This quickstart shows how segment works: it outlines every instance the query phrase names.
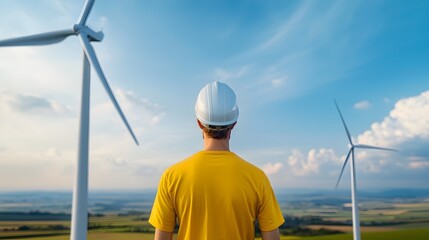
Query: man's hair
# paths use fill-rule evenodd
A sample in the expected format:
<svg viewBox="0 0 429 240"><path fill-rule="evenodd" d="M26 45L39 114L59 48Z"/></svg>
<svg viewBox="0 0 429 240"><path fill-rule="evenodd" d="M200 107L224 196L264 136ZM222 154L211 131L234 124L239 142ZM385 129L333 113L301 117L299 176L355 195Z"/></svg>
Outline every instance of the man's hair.
<svg viewBox="0 0 429 240"><path fill-rule="evenodd" d="M211 138L218 139L225 139L227 138L230 131L234 126L235 122L234 124L223 126L205 125L203 125L203 129L206 134Z"/></svg>

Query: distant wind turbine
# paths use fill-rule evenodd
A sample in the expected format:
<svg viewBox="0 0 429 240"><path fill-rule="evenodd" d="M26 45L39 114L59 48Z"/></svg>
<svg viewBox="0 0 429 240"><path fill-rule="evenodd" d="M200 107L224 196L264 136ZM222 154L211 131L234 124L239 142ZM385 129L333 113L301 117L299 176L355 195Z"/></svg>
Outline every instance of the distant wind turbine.
<svg viewBox="0 0 429 240"><path fill-rule="evenodd" d="M343 124L349 141L349 147L350 149L347 155L342 168L338 179L336 185L336 189L337 189L342 176L343 172L351 154L351 162L350 166L351 174L351 184L352 210L353 232L354 240L360 240L360 228L359 213L357 195L356 179L355 164L354 152L355 148L373 149L382 150L392 151L396 151L395 149L385 148L367 145L361 144L354 144L350 133L340 110L336 101L334 100L335 105L341 118Z"/></svg>
<svg viewBox="0 0 429 240"><path fill-rule="evenodd" d="M138 146L138 141L116 99L110 87L97 58L94 50L90 42L93 41L100 42L104 35L101 31L97 32L89 28L86 24L87 19L93 6L95 0L86 0L77 23L70 29L39 34L0 41L0 47L11 46L24 46L45 45L57 43L62 41L70 35L76 35L79 39L83 49L83 76L81 101L80 124L79 135L78 158L76 176L73 195L71 234L71 240L87 240L87 234L88 210L87 206L88 186L88 163L89 141L90 78L90 64L93 67L112 102L129 132Z"/></svg>

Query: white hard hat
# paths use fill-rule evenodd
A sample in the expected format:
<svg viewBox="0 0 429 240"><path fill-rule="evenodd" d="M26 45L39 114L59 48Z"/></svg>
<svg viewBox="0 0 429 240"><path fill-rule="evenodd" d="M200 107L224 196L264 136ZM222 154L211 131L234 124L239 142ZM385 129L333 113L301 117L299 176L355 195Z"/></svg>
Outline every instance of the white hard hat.
<svg viewBox="0 0 429 240"><path fill-rule="evenodd" d="M236 100L236 96L234 92L227 84L216 81L208 84L201 89L198 95L197 100L195 106L195 111L197 119L204 125L223 126L230 125L236 122L238 118L239 112L238 105Z"/></svg>

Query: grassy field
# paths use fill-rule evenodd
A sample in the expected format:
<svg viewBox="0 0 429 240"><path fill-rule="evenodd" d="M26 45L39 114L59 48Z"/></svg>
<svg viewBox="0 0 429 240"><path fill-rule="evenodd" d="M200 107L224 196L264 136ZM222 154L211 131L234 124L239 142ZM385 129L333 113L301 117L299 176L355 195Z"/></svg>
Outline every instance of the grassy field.
<svg viewBox="0 0 429 240"><path fill-rule="evenodd" d="M367 232L362 234L362 240L401 240L405 239L418 240L427 240L429 235L429 229L408 229L398 230L383 232ZM95 232L91 232L87 235L89 240L97 240L101 239L106 240L149 240L153 239L153 234L141 233L113 233ZM285 236L281 237L281 240L298 240L302 239L311 240L353 240L352 234L338 234L336 235L332 235L317 237L307 237ZM41 237L28 238L34 240L70 240L68 235L63 236Z"/></svg>
<svg viewBox="0 0 429 240"><path fill-rule="evenodd" d="M364 240L402 240L406 239L415 240L427 240L429 235L429 228L423 229L417 229L399 230L383 232L367 232L362 233L361 239ZM333 235L317 237L309 237L304 239L313 240L352 240L353 238L352 234L339 234L337 235ZM285 240L289 238L280 238ZM300 238L303 239L305 238Z"/></svg>
<svg viewBox="0 0 429 240"><path fill-rule="evenodd" d="M113 233L93 232L89 232L88 236L88 240L153 240L154 236L153 234L141 233ZM65 236L45 237L41 237L29 238L32 240L68 240L71 238L67 235L63 235Z"/></svg>

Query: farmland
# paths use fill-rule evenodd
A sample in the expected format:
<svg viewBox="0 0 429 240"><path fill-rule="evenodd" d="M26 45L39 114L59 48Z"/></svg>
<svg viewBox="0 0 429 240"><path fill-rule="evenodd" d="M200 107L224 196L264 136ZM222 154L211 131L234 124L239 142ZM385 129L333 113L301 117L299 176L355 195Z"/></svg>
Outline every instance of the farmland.
<svg viewBox="0 0 429 240"><path fill-rule="evenodd" d="M56 240L69 239L70 225L70 193L0 193L0 239L15 239ZM333 239L352 239L351 232L351 210L348 199L347 192L334 195L330 192L320 192L300 194L291 192L283 192L276 194L287 222L281 227L282 239L312 239L316 240ZM411 239L415 240L426 239L429 234L429 196L405 192L393 197L385 192L378 194L362 194L360 208L362 239L366 240L377 239ZM135 193L98 193L90 196L90 210L88 239L153 239L153 228L147 223L153 198L155 192Z"/></svg>

